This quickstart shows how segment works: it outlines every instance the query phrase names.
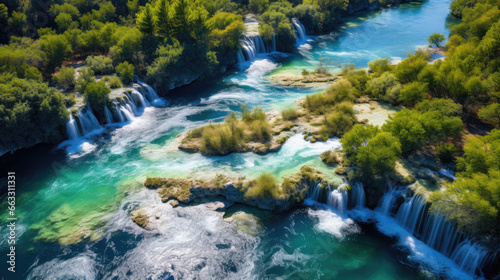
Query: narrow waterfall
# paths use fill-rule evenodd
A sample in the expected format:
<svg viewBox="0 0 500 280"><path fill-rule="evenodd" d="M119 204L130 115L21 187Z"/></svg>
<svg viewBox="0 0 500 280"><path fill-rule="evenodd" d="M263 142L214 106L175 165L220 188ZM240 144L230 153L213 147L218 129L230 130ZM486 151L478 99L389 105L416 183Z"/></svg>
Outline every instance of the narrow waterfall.
<svg viewBox="0 0 500 280"><path fill-rule="evenodd" d="M393 207L393 202L395 198L396 189L390 189L389 191L384 194L380 201L379 210L381 212L386 215L390 215L391 211Z"/></svg>
<svg viewBox="0 0 500 280"><path fill-rule="evenodd" d="M245 61L245 58L241 49L240 48L237 52L237 63L241 63Z"/></svg>
<svg viewBox="0 0 500 280"><path fill-rule="evenodd" d="M347 184L343 183L345 184L340 185L337 189L331 190L328 192L327 203L329 206L337 210L341 213L343 213L346 209L347 211L349 195L348 193Z"/></svg>
<svg viewBox="0 0 500 280"><path fill-rule="evenodd" d="M113 116L109 109L108 108L106 104L104 107L104 109L105 117L108 124L113 123Z"/></svg>
<svg viewBox="0 0 500 280"><path fill-rule="evenodd" d="M317 180L319 181L317 181L310 185L310 188L309 186L307 197L315 201L320 201L321 189L321 181Z"/></svg>
<svg viewBox="0 0 500 280"><path fill-rule="evenodd" d="M301 22L296 18L292 18L291 21L294 27L298 38L297 39L301 41L306 40L307 38L305 29Z"/></svg>
<svg viewBox="0 0 500 280"><path fill-rule="evenodd" d="M79 136L78 127L74 118L73 117L72 113L70 111L69 116L70 118L66 125L67 133L70 140L74 140L78 138Z"/></svg>
<svg viewBox="0 0 500 280"><path fill-rule="evenodd" d="M93 113L90 107L91 106L87 106L82 109L84 110L78 110L77 113L79 123L82 131L82 135L85 135L97 129L98 129L102 128L99 122Z"/></svg>
<svg viewBox="0 0 500 280"><path fill-rule="evenodd" d="M351 203L352 207L357 207L361 208L364 207L365 203L365 193L363 185L361 182L355 182L351 187Z"/></svg>

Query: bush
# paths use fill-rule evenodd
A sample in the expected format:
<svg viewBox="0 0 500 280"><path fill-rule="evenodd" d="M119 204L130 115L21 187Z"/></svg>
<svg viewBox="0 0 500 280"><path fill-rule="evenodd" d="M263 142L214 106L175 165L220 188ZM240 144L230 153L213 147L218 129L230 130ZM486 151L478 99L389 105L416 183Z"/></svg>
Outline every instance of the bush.
<svg viewBox="0 0 500 280"><path fill-rule="evenodd" d="M77 81L76 80L77 88L76 86L77 91L83 94L88 84L92 82L95 82L95 78L94 73L89 67L80 67L82 68L78 69L79 75Z"/></svg>
<svg viewBox="0 0 500 280"><path fill-rule="evenodd" d="M104 111L104 106L110 102L108 95L111 91L106 85L104 81L97 82L91 82L87 85L84 93L86 101L87 101L94 112L98 116L103 117Z"/></svg>
<svg viewBox="0 0 500 280"><path fill-rule="evenodd" d="M331 86L324 92L306 96L306 101L304 104L305 108L309 111L318 114L324 114L327 112L331 112L331 106L346 101L351 102L355 100L352 86L350 82L346 80L341 80Z"/></svg>
<svg viewBox="0 0 500 280"><path fill-rule="evenodd" d="M400 91L399 97L398 99L402 105L413 107L416 103L423 101L427 96L427 84L418 82L410 82L412 83L405 84Z"/></svg>
<svg viewBox="0 0 500 280"><path fill-rule="evenodd" d="M495 103L485 106L479 110L478 115L482 120L492 125L496 128L500 128L500 104L498 103Z"/></svg>
<svg viewBox="0 0 500 280"><path fill-rule="evenodd" d="M369 62L368 65L370 69L374 74L375 76L379 76L383 74L385 72L390 71L394 68L390 65L390 62L388 58L380 58Z"/></svg>
<svg viewBox="0 0 500 280"><path fill-rule="evenodd" d="M112 59L104 56L88 56L86 60L87 65L93 70L95 74L99 75L103 75L110 74L113 72L113 63Z"/></svg>
<svg viewBox="0 0 500 280"><path fill-rule="evenodd" d="M272 129L261 107L255 107L252 113L244 106L242 106L243 112L243 116L241 120L237 119L236 114L233 112L227 117L224 123L218 124L211 124L194 129L188 132L186 141L199 138L201 141L200 151L205 154L224 155L231 153L231 152L246 151L246 143L251 142L266 143L272 139Z"/></svg>
<svg viewBox="0 0 500 280"><path fill-rule="evenodd" d="M110 88L120 88L122 86L120 78L116 76L113 76L109 78L108 84Z"/></svg>
<svg viewBox="0 0 500 280"><path fill-rule="evenodd" d="M134 66L126 61L120 64L116 67L116 71L120 78L123 84L128 84L132 82L133 81L134 71L135 70Z"/></svg>
<svg viewBox="0 0 500 280"><path fill-rule="evenodd" d="M339 153L339 151L335 151L330 150L323 152L320 157L323 162L329 166L333 166L341 163L342 159L342 158Z"/></svg>
<svg viewBox="0 0 500 280"><path fill-rule="evenodd" d="M258 178L250 182L248 191L245 193L245 197L250 198L263 198L267 199L272 198L278 198L280 194L277 184L276 179L269 173L262 173Z"/></svg>
<svg viewBox="0 0 500 280"><path fill-rule="evenodd" d="M327 115L319 132L324 136L328 137L339 136L339 137L343 135L351 129L356 123L356 118L353 109L352 103L346 101L336 105L333 107L334 113Z"/></svg>
<svg viewBox="0 0 500 280"><path fill-rule="evenodd" d="M444 41L445 40L445 36L443 34L435 33L431 35L430 35L428 39L428 41L431 45L434 44L437 46L435 47L439 47L440 43Z"/></svg>
<svg viewBox="0 0 500 280"><path fill-rule="evenodd" d="M458 151L458 148L454 145L450 143L451 144L449 144L443 143L445 144L440 144L436 149L436 154L439 160L443 163L448 163L453 161L455 157L455 155Z"/></svg>
<svg viewBox="0 0 500 280"><path fill-rule="evenodd" d="M385 100L388 101L393 101L394 96L386 97L388 92L395 93L390 91L399 85L399 83L394 75L385 71L380 77L374 78L368 81L366 85L366 91L372 98Z"/></svg>
<svg viewBox="0 0 500 280"><path fill-rule="evenodd" d="M290 120L294 120L301 116L300 115L297 110L296 108L288 108L290 109L286 109L281 112L283 120L289 121Z"/></svg>
<svg viewBox="0 0 500 280"><path fill-rule="evenodd" d="M60 86L66 89L72 88L75 87L76 83L75 78L75 69L73 68L69 68L63 67L59 72L59 73L53 76L54 81Z"/></svg>

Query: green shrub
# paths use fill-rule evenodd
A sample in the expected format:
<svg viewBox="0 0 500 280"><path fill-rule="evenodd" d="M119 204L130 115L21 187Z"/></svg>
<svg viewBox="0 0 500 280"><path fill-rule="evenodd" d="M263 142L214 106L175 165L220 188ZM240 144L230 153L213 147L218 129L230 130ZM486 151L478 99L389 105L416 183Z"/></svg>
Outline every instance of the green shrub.
<svg viewBox="0 0 500 280"><path fill-rule="evenodd" d="M250 182L248 191L245 193L245 197L250 198L267 198L265 199L274 198L278 198L280 194L277 184L276 180L271 173L262 173L258 178Z"/></svg>
<svg viewBox="0 0 500 280"><path fill-rule="evenodd" d="M108 95L111 91L106 85L104 81L100 81L98 82L92 82L87 85L84 94L85 94L85 98L96 115L102 117L104 113L104 107L106 104L110 104L110 100Z"/></svg>
<svg viewBox="0 0 500 280"><path fill-rule="evenodd" d="M436 149L436 154L440 161L444 163L448 163L453 161L455 157L455 154L459 151L457 147L451 143L449 144L444 143L439 145Z"/></svg>
<svg viewBox="0 0 500 280"><path fill-rule="evenodd" d="M323 136L330 137L337 136L341 136L350 130L356 123L356 116L355 116L352 103L346 101L341 103L334 106L334 112L326 116L321 129L320 128L320 132Z"/></svg>
<svg viewBox="0 0 500 280"><path fill-rule="evenodd" d="M111 74L113 71L113 61L111 58L103 56L88 56L86 60L87 65L98 75L102 75Z"/></svg>
<svg viewBox="0 0 500 280"><path fill-rule="evenodd" d="M116 68L116 72L117 72L123 84L128 84L132 82L133 80L134 73L135 67L131 64L126 61L117 66Z"/></svg>
<svg viewBox="0 0 500 280"><path fill-rule="evenodd" d="M75 70L76 69L72 68L63 67L57 74L53 76L54 81L60 86L66 89L72 88L75 87L76 83L75 76Z"/></svg>
<svg viewBox="0 0 500 280"><path fill-rule="evenodd" d="M320 157L323 162L329 166L333 166L339 164L342 160L341 156L338 153L340 152L336 151L329 150L324 152L323 152Z"/></svg>
<svg viewBox="0 0 500 280"><path fill-rule="evenodd" d="M400 103L406 106L411 106L411 107L427 98L427 84L418 82L410 82L412 83L405 84L400 91L399 98L397 99L401 102Z"/></svg>
<svg viewBox="0 0 500 280"><path fill-rule="evenodd" d="M434 44L437 46L435 47L439 47L440 43L444 41L445 40L445 36L443 34L435 33L431 35L430 35L428 39L428 41L431 45Z"/></svg>
<svg viewBox="0 0 500 280"><path fill-rule="evenodd" d="M109 80L108 84L110 88L120 88L122 86L120 78L116 76L113 76L109 78Z"/></svg>
<svg viewBox="0 0 500 280"><path fill-rule="evenodd" d="M300 115L297 110L296 108L288 108L290 109L286 109L281 112L283 120L284 120L288 121L297 119Z"/></svg>

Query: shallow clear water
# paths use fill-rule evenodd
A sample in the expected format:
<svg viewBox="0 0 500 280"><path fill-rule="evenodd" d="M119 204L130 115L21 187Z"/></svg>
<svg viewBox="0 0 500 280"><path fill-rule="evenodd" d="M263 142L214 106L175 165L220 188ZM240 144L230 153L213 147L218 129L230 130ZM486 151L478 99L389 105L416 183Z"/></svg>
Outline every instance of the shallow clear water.
<svg viewBox="0 0 500 280"><path fill-rule="evenodd" d="M146 176L213 176L217 173L254 177L267 170L280 178L296 171L304 164L312 164L331 174L332 179L340 180L329 167L322 164L318 156L323 151L338 147L338 139L332 139L325 143L308 143L299 134L291 138L278 153L261 156L252 153L234 154L223 157L209 157L181 152L177 148L177 135L191 128L211 122L220 122L232 110L238 110L242 102L250 106L260 105L266 110L278 110L293 106L294 100L319 90L287 88L273 85L268 80L268 74L280 71L299 71L303 68L314 69L320 57L329 57L328 65L333 71L343 63L354 63L359 67L365 67L368 61L381 57L402 57L420 45L426 45L428 35L435 32L447 34L446 25L449 1L428 0L419 4L409 4L352 18L337 34L316 38L298 53L292 55L274 54L262 57L221 78L179 89L169 96L169 107L150 107L130 124L117 128L108 128L105 134L88 139L82 153L67 156L44 147L17 153L8 166L18 171L17 213L18 219L17 278L54 278L169 279L169 275L178 278L249 278L272 279L276 278L323 279L416 279L432 277L391 246L393 242L374 230L324 209L299 209L285 215L274 215L244 207L238 210L254 213L248 221L255 220L251 233L225 221L221 213L209 210L203 205L173 208L168 204L163 204L154 192L142 188ZM128 216L131 210L156 204L167 221L158 233L147 232L136 226ZM2 228L1 251L6 250L6 231ZM2 221L6 220L6 213L2 212ZM76 242L85 237L86 241Z"/></svg>

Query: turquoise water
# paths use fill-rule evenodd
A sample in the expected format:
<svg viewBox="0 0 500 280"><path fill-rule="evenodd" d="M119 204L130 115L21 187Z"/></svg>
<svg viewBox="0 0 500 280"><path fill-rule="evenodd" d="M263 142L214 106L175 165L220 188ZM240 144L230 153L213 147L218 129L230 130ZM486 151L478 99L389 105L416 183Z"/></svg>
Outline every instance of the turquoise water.
<svg viewBox="0 0 500 280"><path fill-rule="evenodd" d="M209 210L203 205L173 208L168 204L163 204L155 193L142 187L145 178L152 175L209 177L221 173L237 176L255 177L266 170L281 178L296 171L305 164L312 164L331 174L332 180L341 180L317 158L323 151L338 147L338 139L331 139L325 143L308 143L299 134L291 138L278 153L261 156L250 153L229 155L224 157L209 157L181 152L177 148L179 133L203 124L222 121L231 110L239 110L241 103L263 106L265 110L278 110L293 106L294 100L319 90L287 88L270 84L267 75L281 71L299 71L303 68L314 68L320 58L329 57L324 62L334 71L344 63L354 63L359 67L365 67L368 61L381 57L399 58L421 45L426 45L428 35L435 32L447 34L448 1L429 0L418 4L406 4L398 7L354 17L335 34L314 38L295 55L276 54L264 56L218 79L179 89L167 97L171 101L168 107L150 107L132 123L119 128L109 128L104 135L87 140L81 153L67 156L63 152L41 147L31 150L29 154L19 152L9 165L18 172L17 214L18 219L18 259L16 279L28 278L131 279L210 278L253 279L413 279L432 278L432 272L408 260L406 253L392 248L393 242L369 226L357 224L346 216L340 216L328 210L307 208L297 209L286 215L274 215L246 208L229 210L251 213L244 226L225 221L222 213ZM166 220L157 233L148 232L136 226L128 217L131 210L153 205L159 209ZM2 254L7 247L4 228L1 241Z"/></svg>

